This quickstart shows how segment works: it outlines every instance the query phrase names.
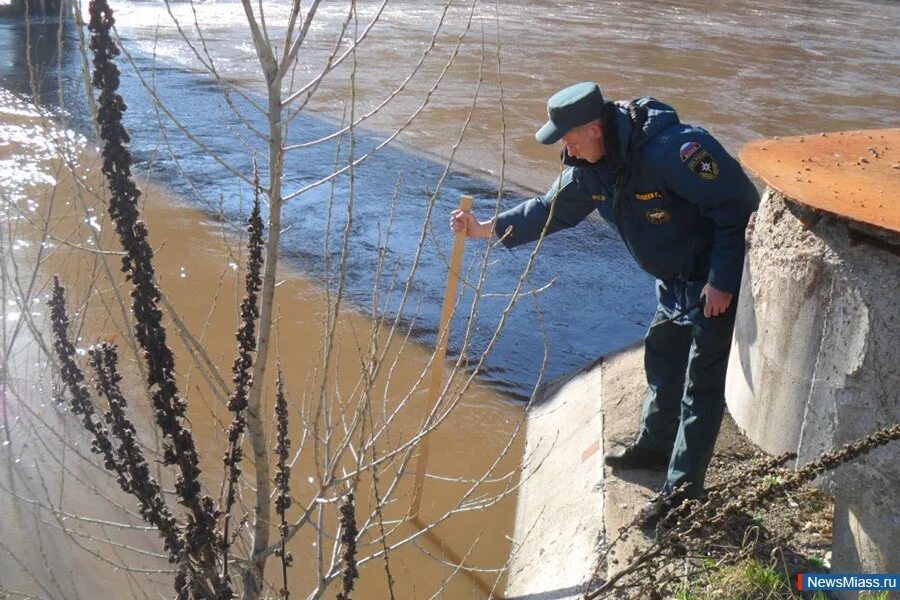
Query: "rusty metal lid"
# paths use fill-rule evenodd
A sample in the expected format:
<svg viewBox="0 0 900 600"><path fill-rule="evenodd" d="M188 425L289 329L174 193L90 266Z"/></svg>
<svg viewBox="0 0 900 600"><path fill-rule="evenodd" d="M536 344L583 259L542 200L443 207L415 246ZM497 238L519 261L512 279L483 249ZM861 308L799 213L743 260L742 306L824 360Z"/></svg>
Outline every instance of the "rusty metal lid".
<svg viewBox="0 0 900 600"><path fill-rule="evenodd" d="M801 136L754 141L744 146L739 153L740 161L767 184L792 200L810 207L900 233L900 129L873 130L814 134Z"/></svg>

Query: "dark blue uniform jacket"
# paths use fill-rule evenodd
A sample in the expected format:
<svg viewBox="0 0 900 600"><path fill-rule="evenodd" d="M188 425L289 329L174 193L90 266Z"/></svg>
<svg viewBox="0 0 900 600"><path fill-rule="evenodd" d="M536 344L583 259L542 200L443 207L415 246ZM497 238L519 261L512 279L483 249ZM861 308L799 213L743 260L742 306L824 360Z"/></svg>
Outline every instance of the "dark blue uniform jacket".
<svg viewBox="0 0 900 600"><path fill-rule="evenodd" d="M643 269L660 280L663 287L680 282L708 282L721 291L737 293L741 277L744 253L744 232L750 215L757 207L759 198L757 191L736 160L704 129L680 123L674 108L651 98L642 98L631 103L617 105L616 121L620 152L619 157L608 156L595 164L569 157L564 150L563 161L567 166L545 197L529 200L499 215L494 230L508 248L539 239L544 230L550 233L576 225L595 210L617 230L628 249Z"/></svg>

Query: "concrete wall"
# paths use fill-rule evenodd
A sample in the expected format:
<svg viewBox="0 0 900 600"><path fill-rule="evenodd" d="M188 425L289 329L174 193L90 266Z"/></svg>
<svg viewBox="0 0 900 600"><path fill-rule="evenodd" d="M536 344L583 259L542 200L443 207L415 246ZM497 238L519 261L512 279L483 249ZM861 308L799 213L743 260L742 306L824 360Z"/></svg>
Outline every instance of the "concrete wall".
<svg viewBox="0 0 900 600"><path fill-rule="evenodd" d="M864 437L873 430L900 422L900 261L897 251L900 236L880 230L878 237L860 236L842 218L813 215L769 189L748 233L748 250L727 383L728 406L738 425L768 453L796 451L801 465L842 444ZM833 572L900 572L900 444L892 443L873 452L866 458L844 466L816 484L836 497Z"/></svg>
<svg viewBox="0 0 900 600"><path fill-rule="evenodd" d="M517 503L512 550L504 597L508 600L572 600L583 597L592 566L596 563L599 542L603 537L603 464L601 396L601 370L599 361L582 370L554 381L541 390L528 409L525 454Z"/></svg>

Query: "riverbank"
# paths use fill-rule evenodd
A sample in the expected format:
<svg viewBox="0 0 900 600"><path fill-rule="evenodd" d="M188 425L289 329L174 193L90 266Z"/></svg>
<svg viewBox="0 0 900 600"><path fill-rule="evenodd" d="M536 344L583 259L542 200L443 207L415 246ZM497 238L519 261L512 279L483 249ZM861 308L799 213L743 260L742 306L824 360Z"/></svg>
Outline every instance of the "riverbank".
<svg viewBox="0 0 900 600"><path fill-rule="evenodd" d="M634 470L614 472L602 463L603 453L614 445L633 440L646 390L642 344L605 357L580 371L548 384L529 411L526 448L529 463L524 466L523 488L519 495L507 600L518 598L555 600L583 598L586 590L597 589L602 583L633 567L652 548L656 540L634 526L637 513L662 486L666 476L662 471ZM709 600L725 597L745 600L798 599L795 573L827 570L831 544L833 501L808 484L796 493L781 495L775 503L733 518L724 526L730 531L729 544L710 548L702 555L690 555L679 564L665 565L685 575L668 591L683 600ZM723 486L758 464L766 457L739 429L726 412L707 478L707 489ZM646 598L649 591L638 582L625 580L622 587L610 590L611 598Z"/></svg>

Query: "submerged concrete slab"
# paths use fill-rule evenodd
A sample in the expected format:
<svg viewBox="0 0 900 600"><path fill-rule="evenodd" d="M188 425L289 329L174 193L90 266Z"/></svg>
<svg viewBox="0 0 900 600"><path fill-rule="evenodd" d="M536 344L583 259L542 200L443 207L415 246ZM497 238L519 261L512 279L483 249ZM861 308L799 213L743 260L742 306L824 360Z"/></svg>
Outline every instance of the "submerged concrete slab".
<svg viewBox="0 0 900 600"><path fill-rule="evenodd" d="M505 599L560 600L582 597L603 531L602 478L602 415L600 409L601 368L598 362L576 373L549 384L529 409L526 436L525 463L518 497L512 554Z"/></svg>

